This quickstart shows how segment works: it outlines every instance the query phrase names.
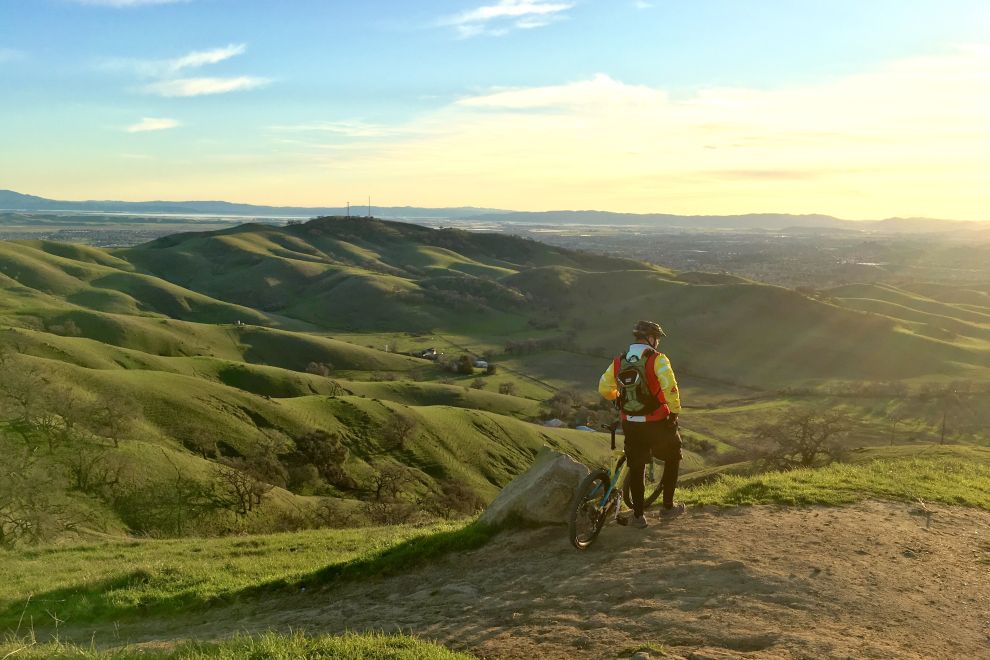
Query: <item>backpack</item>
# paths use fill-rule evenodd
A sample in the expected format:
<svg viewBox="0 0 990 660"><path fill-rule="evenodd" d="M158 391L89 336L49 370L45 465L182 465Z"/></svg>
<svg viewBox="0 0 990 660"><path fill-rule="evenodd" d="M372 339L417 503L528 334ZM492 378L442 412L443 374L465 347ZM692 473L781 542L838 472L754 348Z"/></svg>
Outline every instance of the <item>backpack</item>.
<svg viewBox="0 0 990 660"><path fill-rule="evenodd" d="M654 413L664 404L655 375L654 369L658 353L652 350L647 350L639 357L624 354L615 358L614 365L616 383L618 388L617 407L627 416L648 416Z"/></svg>

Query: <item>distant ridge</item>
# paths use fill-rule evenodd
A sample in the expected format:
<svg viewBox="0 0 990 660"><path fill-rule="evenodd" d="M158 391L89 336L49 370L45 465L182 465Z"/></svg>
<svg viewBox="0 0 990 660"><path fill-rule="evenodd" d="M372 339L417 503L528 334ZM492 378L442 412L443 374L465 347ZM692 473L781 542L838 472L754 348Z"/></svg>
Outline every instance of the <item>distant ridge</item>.
<svg viewBox="0 0 990 660"><path fill-rule="evenodd" d="M951 229L981 229L981 223L964 221L923 218L891 218L877 221L857 220L846 220L820 214L786 214L772 213L729 215L680 215L656 213L640 214L587 210L565 211L531 212L503 212L496 215L481 214L471 220L489 220L504 223L539 224L608 225L620 225L659 227L702 230L725 229L760 230L780 231L787 230L826 230L916 232L921 233Z"/></svg>
<svg viewBox="0 0 990 660"><path fill-rule="evenodd" d="M161 201L131 202L108 200L67 201L49 199L8 190L0 190L0 210L15 211L81 211L103 213L170 214L278 217L310 217L343 215L347 213L347 207L281 207L234 203L223 201ZM503 211L496 209L465 207L451 208L390 207L371 206L371 213L377 217L416 218L470 218L480 215L497 215ZM367 214L367 205L353 204L350 209L350 215L360 216Z"/></svg>
<svg viewBox="0 0 990 660"><path fill-rule="evenodd" d="M890 218L882 220L846 220L823 214L799 214L763 213L732 215L681 215L658 213L637 214L590 210L565 210L538 212L527 212L471 207L428 208L407 206L393 207L371 206L371 214L376 217L390 219L462 221L548 225L624 225L685 230L717 230L726 229L780 231L871 231L909 233L923 233L950 230L984 229L987 225L978 222L923 218ZM0 190L0 211L70 212L195 215L275 218L305 218L346 215L347 207L281 207L234 203L223 201L161 201L131 202L108 200L67 201L49 199L8 190ZM368 207L356 204L350 207L350 215L366 216Z"/></svg>

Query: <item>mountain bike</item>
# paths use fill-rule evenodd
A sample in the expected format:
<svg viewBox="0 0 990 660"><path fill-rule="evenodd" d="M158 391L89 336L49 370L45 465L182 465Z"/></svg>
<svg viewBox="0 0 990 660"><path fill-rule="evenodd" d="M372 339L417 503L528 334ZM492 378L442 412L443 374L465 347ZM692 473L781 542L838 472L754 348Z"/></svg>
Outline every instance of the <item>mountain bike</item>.
<svg viewBox="0 0 990 660"><path fill-rule="evenodd" d="M616 432L619 422L601 427L611 433L610 469L600 468L593 469L582 481L577 490L570 506L569 525L570 540L575 547L582 550L588 548L597 537L609 518L618 518L622 503L631 508L631 497L624 450L616 448ZM655 477L654 462L648 466L647 491L644 504L651 505L662 493L662 486Z"/></svg>

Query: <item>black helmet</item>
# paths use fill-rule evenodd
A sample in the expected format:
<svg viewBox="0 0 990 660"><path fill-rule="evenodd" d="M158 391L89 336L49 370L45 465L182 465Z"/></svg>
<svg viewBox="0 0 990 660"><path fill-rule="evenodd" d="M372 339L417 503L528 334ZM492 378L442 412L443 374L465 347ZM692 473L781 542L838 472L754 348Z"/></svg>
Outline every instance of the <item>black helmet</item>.
<svg viewBox="0 0 990 660"><path fill-rule="evenodd" d="M651 321L640 320L635 325L633 329L634 336L638 338L640 337L647 338L652 336L658 338L667 336L659 324Z"/></svg>

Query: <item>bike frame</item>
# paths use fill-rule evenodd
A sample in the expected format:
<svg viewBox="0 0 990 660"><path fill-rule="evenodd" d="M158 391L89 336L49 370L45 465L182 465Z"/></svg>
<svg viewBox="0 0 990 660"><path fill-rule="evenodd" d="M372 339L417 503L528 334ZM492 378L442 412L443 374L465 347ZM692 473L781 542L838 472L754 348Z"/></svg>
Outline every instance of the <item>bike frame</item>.
<svg viewBox="0 0 990 660"><path fill-rule="evenodd" d="M599 507L604 508L607 504L609 499L620 482L626 468L624 450L616 448L616 434L617 424L608 425L611 435L611 446L610 467L609 471L612 477L608 488L602 497ZM622 508L621 498L617 508Z"/></svg>

